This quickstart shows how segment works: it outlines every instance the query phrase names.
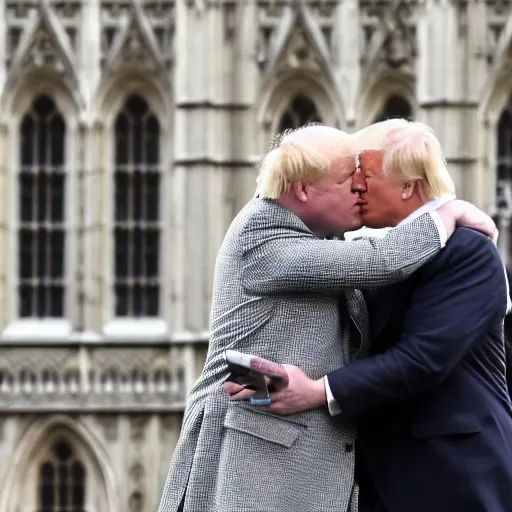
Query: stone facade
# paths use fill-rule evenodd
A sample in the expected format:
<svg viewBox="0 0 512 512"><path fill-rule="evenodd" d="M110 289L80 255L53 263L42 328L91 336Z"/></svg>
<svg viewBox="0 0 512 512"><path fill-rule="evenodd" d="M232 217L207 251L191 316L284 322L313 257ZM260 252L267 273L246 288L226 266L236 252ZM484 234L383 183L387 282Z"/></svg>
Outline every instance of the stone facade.
<svg viewBox="0 0 512 512"><path fill-rule="evenodd" d="M318 120L351 132L377 119L399 114L432 124L441 141L460 196L494 213L501 228L500 246L505 262L511 258L512 180L512 31L511 0L45 0L0 0L0 323L2 348L0 355L0 512L150 512L156 510L179 430L187 394L201 370L207 349L212 275L216 252L232 217L254 193L255 166L276 131Z"/></svg>

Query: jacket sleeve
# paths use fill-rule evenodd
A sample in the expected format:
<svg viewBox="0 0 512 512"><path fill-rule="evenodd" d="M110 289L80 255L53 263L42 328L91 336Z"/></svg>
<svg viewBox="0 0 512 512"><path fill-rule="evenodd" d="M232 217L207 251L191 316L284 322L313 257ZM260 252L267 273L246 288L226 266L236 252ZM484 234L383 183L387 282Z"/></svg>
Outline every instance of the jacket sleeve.
<svg viewBox="0 0 512 512"><path fill-rule="evenodd" d="M506 304L506 290L504 269L496 249L491 242L481 235L472 233L471 243L460 244L455 251L450 249L450 258L443 254L443 264L433 273L426 272L415 288L406 312L402 336L396 345L384 353L358 361L330 373L327 377L331 391L343 414L351 415L363 414L377 408L401 402L440 383L466 354L473 344L479 341L497 315L505 314Z"/></svg>
<svg viewBox="0 0 512 512"><path fill-rule="evenodd" d="M295 227L285 227L279 230L271 229L263 222L246 230L242 235L243 259L243 284L248 292L260 295L280 294L289 292L316 293L339 293L341 288L373 289L405 279L438 253L442 247L439 231L435 222L430 214L424 214L414 221L392 230L383 238L366 238L349 242L337 240L320 240L313 235L300 230Z"/></svg>

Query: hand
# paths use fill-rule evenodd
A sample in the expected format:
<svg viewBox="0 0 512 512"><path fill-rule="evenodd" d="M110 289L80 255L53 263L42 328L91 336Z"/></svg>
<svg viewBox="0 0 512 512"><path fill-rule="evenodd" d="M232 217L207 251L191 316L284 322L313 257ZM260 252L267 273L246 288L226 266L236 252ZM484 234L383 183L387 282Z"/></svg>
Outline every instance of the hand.
<svg viewBox="0 0 512 512"><path fill-rule="evenodd" d="M457 226L470 228L481 232L489 237L496 246L499 233L495 223L491 217L472 204L468 202L460 200L452 200L440 207L437 211L444 223L447 230L448 237L450 237Z"/></svg>
<svg viewBox="0 0 512 512"><path fill-rule="evenodd" d="M285 415L293 414L324 406L326 402L324 379L314 380L307 377L298 367L291 365L283 365L287 372L289 381L287 386L270 393L271 403L268 407L274 413ZM223 388L226 393L230 395L231 400L246 400L255 394L255 390L250 390L241 385L228 381L223 384Z"/></svg>
<svg viewBox="0 0 512 512"><path fill-rule="evenodd" d="M223 385L223 389L225 393L229 394L231 400L247 400L257 392L254 390L246 389L244 386L230 381L226 381Z"/></svg>
<svg viewBox="0 0 512 512"><path fill-rule="evenodd" d="M288 373L289 382L287 386L270 393L271 403L268 408L275 413L285 415L298 413L324 406L326 405L326 396L325 392L324 379L314 380L307 377L298 367L291 365L283 365Z"/></svg>

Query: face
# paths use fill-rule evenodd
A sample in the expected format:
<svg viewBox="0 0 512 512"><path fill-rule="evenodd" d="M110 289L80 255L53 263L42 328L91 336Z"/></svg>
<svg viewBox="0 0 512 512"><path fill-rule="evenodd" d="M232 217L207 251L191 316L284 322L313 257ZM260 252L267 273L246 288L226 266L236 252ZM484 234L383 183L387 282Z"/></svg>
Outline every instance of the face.
<svg viewBox="0 0 512 512"><path fill-rule="evenodd" d="M401 220L397 210L402 200L403 187L403 183L389 179L386 179L383 175L383 151L364 151L360 153L360 170L354 174L352 182L352 189L360 194L361 202L361 214L362 224L367 227L374 228L378 228L394 226Z"/></svg>
<svg viewBox="0 0 512 512"><path fill-rule="evenodd" d="M358 194L352 190L352 180L355 170L355 158L350 155L333 159L330 170L314 183L305 185L305 190L307 194L307 201L308 215L319 232L327 233L339 233L352 230L359 229L361 225L359 198Z"/></svg>

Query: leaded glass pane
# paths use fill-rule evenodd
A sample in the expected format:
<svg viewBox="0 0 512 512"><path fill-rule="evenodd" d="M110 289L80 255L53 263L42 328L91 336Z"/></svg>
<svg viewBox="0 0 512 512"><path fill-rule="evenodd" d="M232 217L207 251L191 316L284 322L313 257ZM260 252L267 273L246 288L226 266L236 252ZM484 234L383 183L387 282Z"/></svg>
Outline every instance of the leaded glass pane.
<svg viewBox="0 0 512 512"><path fill-rule="evenodd" d="M20 132L19 209L18 255L19 267L19 316L24 317L64 317L65 227L65 170L64 166L65 150L65 123L52 98L47 95L41 95L34 102L31 108L21 121Z"/></svg>
<svg viewBox="0 0 512 512"><path fill-rule="evenodd" d="M53 444L51 452L40 468L39 477L38 512L84 512L85 502L85 490L86 474L85 469L81 461L77 459L72 447L66 439L59 439Z"/></svg>
<svg viewBox="0 0 512 512"><path fill-rule="evenodd" d="M382 110L375 120L375 122L383 121L388 119L401 118L405 119L412 120L412 108L410 104L407 100L400 96L396 95L391 95L387 100Z"/></svg>
<svg viewBox="0 0 512 512"><path fill-rule="evenodd" d="M160 185L161 181L160 160L160 129L158 121L145 100L139 96L133 95L128 98L115 123L115 158L114 183L115 194L113 239L114 237L115 315L119 317L129 316L136 317L157 316L159 312L160 276L159 260L160 242Z"/></svg>
<svg viewBox="0 0 512 512"><path fill-rule="evenodd" d="M318 113L316 106L313 101L306 97L298 94L291 102L289 106L283 115L279 123L278 132L279 133L289 129L296 129L313 122L321 122L321 119Z"/></svg>

